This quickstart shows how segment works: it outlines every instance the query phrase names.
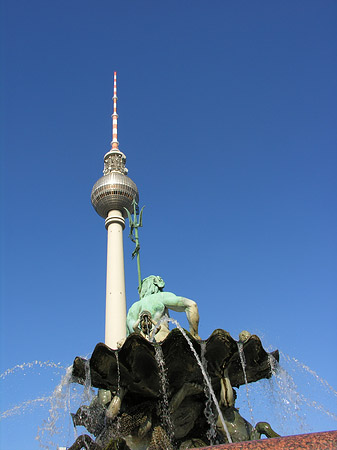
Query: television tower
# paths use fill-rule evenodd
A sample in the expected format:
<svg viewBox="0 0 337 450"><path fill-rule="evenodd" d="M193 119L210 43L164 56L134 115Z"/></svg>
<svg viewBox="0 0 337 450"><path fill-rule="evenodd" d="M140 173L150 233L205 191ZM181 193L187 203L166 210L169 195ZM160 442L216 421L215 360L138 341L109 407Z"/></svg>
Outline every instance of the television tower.
<svg viewBox="0 0 337 450"><path fill-rule="evenodd" d="M119 149L119 143L117 139L117 75L114 71L114 84L111 149L105 154L103 176L94 184L91 195L91 202L97 213L105 219L105 225L108 234L107 241L107 259L106 292L105 339L105 344L112 348L117 350L117 342L126 337L126 307L124 261L123 240L123 231L125 227L125 219L127 214L124 208L131 210L134 199L138 204L139 196L137 186L127 175L128 170L125 166L126 156Z"/></svg>

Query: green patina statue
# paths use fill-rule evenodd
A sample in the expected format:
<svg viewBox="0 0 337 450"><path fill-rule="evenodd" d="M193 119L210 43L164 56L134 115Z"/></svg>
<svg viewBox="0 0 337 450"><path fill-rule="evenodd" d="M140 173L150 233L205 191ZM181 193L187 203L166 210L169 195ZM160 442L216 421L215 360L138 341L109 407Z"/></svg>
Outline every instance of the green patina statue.
<svg viewBox="0 0 337 450"><path fill-rule="evenodd" d="M132 254L132 258L137 257L138 283L138 289L140 300L134 303L129 310L127 317L127 335L136 332L140 334L148 340L152 339L152 334L155 333L155 341L159 342L165 339L169 332L168 322L164 321L156 327L158 323L165 315L169 315L169 310L180 312L186 312L191 334L194 338L199 339L198 330L199 316L197 304L192 300L178 296L169 292L162 292L165 285L165 283L161 277L152 275L141 281L140 256L140 249L138 228L142 227L142 219L143 207L139 213L138 205L134 199L132 204L133 208L133 218L129 210L125 209L129 218L130 231L129 238L136 244L136 248Z"/></svg>
<svg viewBox="0 0 337 450"><path fill-rule="evenodd" d="M195 339L200 339L198 333L199 315L197 305L195 301L176 295L170 292L162 292L165 285L164 280L159 276L152 275L142 280L140 291L140 300L134 303L129 310L127 316L127 331L128 335L136 331L149 339L151 338L155 327L160 320L172 310L178 312L185 312L190 326L190 332ZM156 331L155 341L159 342L165 339L170 332L167 320L163 321Z"/></svg>

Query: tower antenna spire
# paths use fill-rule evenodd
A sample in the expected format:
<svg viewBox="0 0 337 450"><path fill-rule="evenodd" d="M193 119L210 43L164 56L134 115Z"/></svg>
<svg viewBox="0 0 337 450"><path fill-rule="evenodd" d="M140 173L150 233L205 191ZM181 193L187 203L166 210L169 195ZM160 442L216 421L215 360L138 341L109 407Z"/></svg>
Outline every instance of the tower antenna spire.
<svg viewBox="0 0 337 450"><path fill-rule="evenodd" d="M115 150L119 150L119 143L117 139L117 121L118 117L117 110L117 73L115 70L114 75L114 89L113 94L114 94L112 98L113 100L113 113L111 117L112 117L112 136L111 149Z"/></svg>

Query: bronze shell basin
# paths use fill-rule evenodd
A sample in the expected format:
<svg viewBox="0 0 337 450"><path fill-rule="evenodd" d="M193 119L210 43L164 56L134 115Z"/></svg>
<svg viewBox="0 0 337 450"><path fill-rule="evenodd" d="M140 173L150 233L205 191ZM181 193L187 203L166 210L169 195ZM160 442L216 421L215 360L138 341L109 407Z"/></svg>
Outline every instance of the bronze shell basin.
<svg viewBox="0 0 337 450"><path fill-rule="evenodd" d="M181 331L175 327L162 343L151 343L140 335L135 333L130 335L119 350L113 350L102 343L97 344L89 361L91 383L93 387L109 390L116 392L118 388L118 379L121 387L127 387L127 396L132 398L132 402L138 402L137 397L148 398L157 398L161 396L159 371L155 356L155 347L160 345L164 357L170 393L175 392L185 383L192 383L203 384L203 377L198 363ZM237 387L246 383L239 354L237 342L224 329L216 329L209 338L203 341L196 340L186 331L197 354L201 359L202 346L204 346L204 355L207 362L207 370L216 394L220 391L220 379L224 369L227 369L232 386ZM248 383L271 377L272 373L269 360L271 354L278 362L279 358L278 349L270 354L265 351L258 336L253 335L242 345L246 364L245 369ZM85 382L87 360L76 356L73 365L73 381L81 384Z"/></svg>

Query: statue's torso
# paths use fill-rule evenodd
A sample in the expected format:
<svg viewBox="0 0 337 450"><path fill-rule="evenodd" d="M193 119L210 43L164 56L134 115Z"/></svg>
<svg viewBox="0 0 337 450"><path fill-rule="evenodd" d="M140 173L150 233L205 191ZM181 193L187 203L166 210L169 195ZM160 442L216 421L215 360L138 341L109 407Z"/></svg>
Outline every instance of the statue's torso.
<svg viewBox="0 0 337 450"><path fill-rule="evenodd" d="M161 319L161 318L165 313L166 308L162 300L162 293L157 293L145 297L143 298L138 302L139 306L139 311L143 311L145 310L150 312L152 317L153 321L156 322Z"/></svg>
<svg viewBox="0 0 337 450"><path fill-rule="evenodd" d="M146 311L150 312L151 314L152 321L156 324L161 320L164 315L170 315L166 304L173 306L178 302L179 297L172 293L168 292L158 292L146 296L132 305L128 313L128 317L127 319L129 332L132 333L134 324L139 318L140 313ZM167 321L163 321L160 325L160 328L156 335L155 339L157 342L162 340L166 337L169 332L169 327Z"/></svg>

